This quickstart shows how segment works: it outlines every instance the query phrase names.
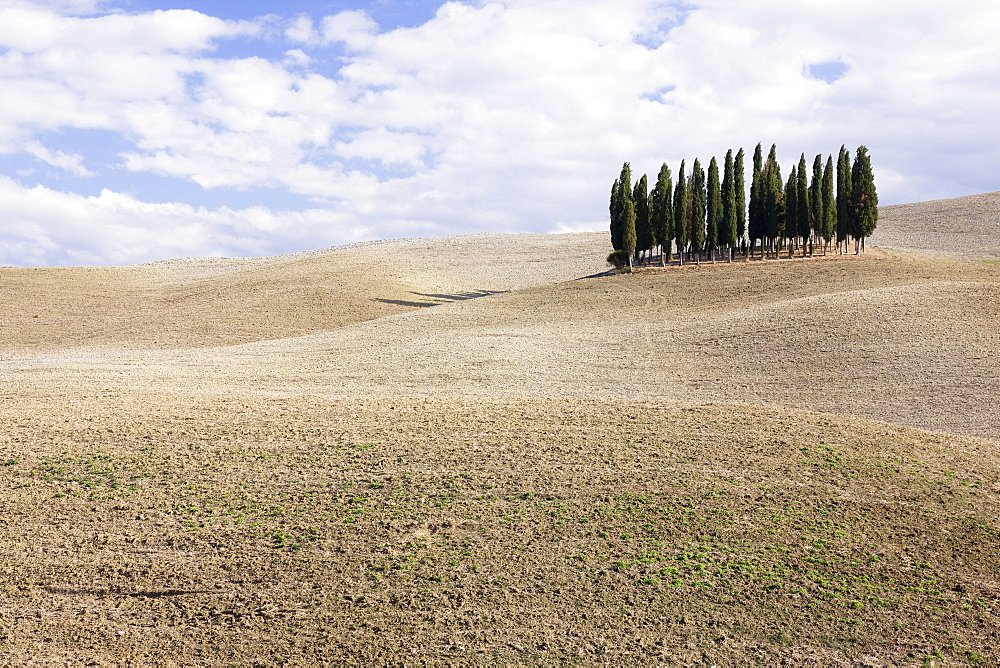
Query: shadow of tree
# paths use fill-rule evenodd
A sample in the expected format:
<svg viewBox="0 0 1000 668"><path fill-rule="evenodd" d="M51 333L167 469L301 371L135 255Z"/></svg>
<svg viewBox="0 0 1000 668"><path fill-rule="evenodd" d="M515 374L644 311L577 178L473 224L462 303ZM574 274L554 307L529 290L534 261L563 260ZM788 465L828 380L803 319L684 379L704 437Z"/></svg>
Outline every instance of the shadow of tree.
<svg viewBox="0 0 1000 668"><path fill-rule="evenodd" d="M613 276L618 273L613 269L593 274L586 276L579 277L573 280L577 281L582 280L597 278Z"/></svg>
<svg viewBox="0 0 1000 668"><path fill-rule="evenodd" d="M432 302L426 301L422 302L410 301L396 299L374 298L373 301L388 304L396 305L413 308L421 308L437 306L441 304L441 302Z"/></svg>
<svg viewBox="0 0 1000 668"><path fill-rule="evenodd" d="M477 291L468 291L459 293L449 294L421 293L411 293L419 296L428 297L444 301L458 301L478 298L495 294L502 294L508 291L475 290Z"/></svg>
<svg viewBox="0 0 1000 668"><path fill-rule="evenodd" d="M411 292L410 294L420 297L427 297L434 301L411 301L398 299L376 298L372 301L414 308L423 308L435 306L451 302L468 300L496 294L502 294L508 291L476 290L449 294L439 293L427 293Z"/></svg>

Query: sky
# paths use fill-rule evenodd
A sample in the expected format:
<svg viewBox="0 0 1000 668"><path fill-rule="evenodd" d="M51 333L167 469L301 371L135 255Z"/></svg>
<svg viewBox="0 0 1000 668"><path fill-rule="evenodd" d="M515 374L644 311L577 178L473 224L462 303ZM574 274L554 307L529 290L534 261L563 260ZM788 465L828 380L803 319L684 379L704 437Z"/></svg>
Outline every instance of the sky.
<svg viewBox="0 0 1000 668"><path fill-rule="evenodd" d="M485 232L536 233L607 230L609 189L627 160L635 176L725 155L726 150L776 144L784 173L804 155L836 155L842 145L868 148L882 205L1000 191L1000 4L994 0L934 0L615 0L334 0L322 3L305 0L0 0L0 266L122 265L175 257L276 255L366 240Z"/></svg>

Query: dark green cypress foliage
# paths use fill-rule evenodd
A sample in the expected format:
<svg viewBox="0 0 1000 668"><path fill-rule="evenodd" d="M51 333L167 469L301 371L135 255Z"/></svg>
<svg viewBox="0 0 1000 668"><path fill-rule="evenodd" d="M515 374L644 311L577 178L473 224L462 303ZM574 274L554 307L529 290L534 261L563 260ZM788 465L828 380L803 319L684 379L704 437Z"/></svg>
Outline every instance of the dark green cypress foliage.
<svg viewBox="0 0 1000 668"><path fill-rule="evenodd" d="M687 179L685 175L685 162L682 161L677 177L673 200L674 208L674 234L681 263L683 265L683 255L687 248L688 242L688 228L687 223L688 219L689 203L687 184Z"/></svg>
<svg viewBox="0 0 1000 668"><path fill-rule="evenodd" d="M741 148L737 153L734 163L734 178L735 200L736 222L736 237L737 243L742 244L746 233L746 206L747 208L745 189L744 150Z"/></svg>
<svg viewBox="0 0 1000 668"><path fill-rule="evenodd" d="M610 226L612 246L616 251L624 248L623 236L624 226L625 204L632 198L631 172L629 162L624 162L620 176L613 185L610 202Z"/></svg>
<svg viewBox="0 0 1000 668"><path fill-rule="evenodd" d="M782 180L774 143L765 159L759 142L754 151L748 206L745 189L744 150L727 151L722 175L716 158L711 158L707 176L698 158L694 161L690 175L686 175L684 160L675 184L669 168L664 162L651 192L646 174L632 188L630 163L625 162L611 189L609 212L612 245L618 252L630 247L633 258L650 257L658 245L663 266L671 259L674 240L683 263L683 255L708 251L713 262L715 253L726 245L731 262L734 249L741 245L745 254L753 252L757 243L761 242L761 256L780 251L782 242L788 241L790 256L798 239L803 245L803 254L812 254L822 238L824 256L828 252L831 241L836 240L838 253L846 252L853 237L856 253L863 252L866 239L876 230L878 219L878 199L868 148L859 146L853 164L847 147L841 146L836 162L829 155L824 166L822 153L815 156L810 176L803 152L786 181Z"/></svg>
<svg viewBox="0 0 1000 668"><path fill-rule="evenodd" d="M837 166L837 179L836 202L837 215L836 230L836 238L838 246L838 252L840 252L840 244L846 244L851 233L850 229L851 172L850 155L845 146L841 146Z"/></svg>
<svg viewBox="0 0 1000 668"><path fill-rule="evenodd" d="M721 187L719 177L719 170L716 158L714 156L710 162L707 179L707 206L706 229L706 246L709 252L709 257L713 262L715 258L715 252L719 245L720 229L723 217L723 205Z"/></svg>
<svg viewBox="0 0 1000 668"><path fill-rule="evenodd" d="M824 208L825 205L822 191L823 169L822 154L817 154L814 160L812 178L810 184L810 203L811 207L810 218L810 226L813 236L817 239L822 238L823 234Z"/></svg>
<svg viewBox="0 0 1000 668"><path fill-rule="evenodd" d="M776 145L772 145L763 171L764 177L762 187L763 191L764 229L765 235L772 248L777 251L777 240L783 237L786 225L786 207L784 199L784 185L781 177L780 168L776 156Z"/></svg>
<svg viewBox="0 0 1000 668"><path fill-rule="evenodd" d="M649 204L648 177L644 174L635 185L632 198L635 205L636 258L642 253L651 250L655 242Z"/></svg>
<svg viewBox="0 0 1000 668"><path fill-rule="evenodd" d="M635 210L635 203L629 198L625 203L623 214L623 248L629 259L629 271L631 272L633 268L633 263L632 259L635 252L636 240L636 236L635 221L636 217Z"/></svg>
<svg viewBox="0 0 1000 668"><path fill-rule="evenodd" d="M737 221L735 177L735 165L731 148L727 153L723 170L723 178L721 188L722 220L719 231L719 242L726 245L729 250L729 261L732 261L732 253L737 244Z"/></svg>
<svg viewBox="0 0 1000 668"><path fill-rule="evenodd" d="M674 234L673 215L673 186L670 168L664 163L661 167L651 197L651 207L656 239L661 248L661 263L664 267L670 259L672 242Z"/></svg>
<svg viewBox="0 0 1000 668"><path fill-rule="evenodd" d="M794 229L789 232L790 237L800 237L803 249L803 257L806 253L811 229L811 210L812 210L809 186L809 174L807 170L807 164L803 153L801 155L796 176L796 189L795 224Z"/></svg>
<svg viewBox="0 0 1000 668"><path fill-rule="evenodd" d="M789 256L791 256L797 228L799 211L798 170L794 164L784 188L784 195L787 214L787 222L784 236L786 237L789 251Z"/></svg>
<svg viewBox="0 0 1000 668"><path fill-rule="evenodd" d="M822 186L823 212L822 229L821 234L824 240L824 254L827 252L829 245L835 234L836 228L837 213L835 195L834 172L833 158L829 155L823 174Z"/></svg>
<svg viewBox="0 0 1000 668"><path fill-rule="evenodd" d="M611 192L609 209L610 217L610 233L612 246L614 250L620 250L622 246L622 234L623 230L622 223L622 207L619 199L620 193L620 180L616 179L613 184Z"/></svg>
<svg viewBox="0 0 1000 668"><path fill-rule="evenodd" d="M864 241L876 230L878 219L878 199L868 149L864 146L860 146L857 151L852 171L851 200L852 204L852 214L855 220L854 226L862 251L864 247Z"/></svg>
<svg viewBox="0 0 1000 668"><path fill-rule="evenodd" d="M762 146L758 142L753 157L753 170L749 206L748 231L750 242L751 252L754 245L759 241L763 244L763 240L766 236L767 226L766 222L765 191L765 175L763 171L762 154Z"/></svg>
<svg viewBox="0 0 1000 668"><path fill-rule="evenodd" d="M705 223L707 199L704 169L701 167L700 160L696 158L692 169L690 193L691 203L689 236L693 253L697 251L699 262L705 243Z"/></svg>

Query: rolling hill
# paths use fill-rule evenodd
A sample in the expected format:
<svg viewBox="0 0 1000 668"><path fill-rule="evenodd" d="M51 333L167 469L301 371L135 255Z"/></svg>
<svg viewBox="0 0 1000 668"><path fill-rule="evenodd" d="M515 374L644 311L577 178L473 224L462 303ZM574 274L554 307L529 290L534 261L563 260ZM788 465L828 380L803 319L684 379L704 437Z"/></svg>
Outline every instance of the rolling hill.
<svg viewBox="0 0 1000 668"><path fill-rule="evenodd" d="M761 663L883 664L1000 661L998 519L1000 508L1000 327L1000 197L991 195L886 208L868 254L645 269L632 275L606 275L607 235L490 235L385 241L274 258L174 260L122 268L0 269L0 481L5 514L0 655L9 661L236 663L260 662Z"/></svg>

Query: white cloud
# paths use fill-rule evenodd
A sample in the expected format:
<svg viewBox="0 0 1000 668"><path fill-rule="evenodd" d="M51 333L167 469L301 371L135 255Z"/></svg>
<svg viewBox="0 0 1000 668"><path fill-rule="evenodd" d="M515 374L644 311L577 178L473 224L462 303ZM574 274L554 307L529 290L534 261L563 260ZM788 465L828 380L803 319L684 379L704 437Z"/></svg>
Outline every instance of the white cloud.
<svg viewBox="0 0 1000 668"><path fill-rule="evenodd" d="M313 62L313 59L301 49L293 49L285 52L286 60L284 64L287 66L296 67L303 67L307 66Z"/></svg>
<svg viewBox="0 0 1000 668"><path fill-rule="evenodd" d="M349 50L358 51L366 49L372 46L379 27L364 11L355 10L341 12L335 15L325 17L322 22L322 32L325 43L343 42Z"/></svg>
<svg viewBox="0 0 1000 668"><path fill-rule="evenodd" d="M309 44L318 44L320 41L318 34L315 29L313 19L307 15L302 14L297 16L289 23L284 32L285 37L294 43Z"/></svg>
<svg viewBox="0 0 1000 668"><path fill-rule="evenodd" d="M377 161L387 166L397 165L415 167L423 166L422 156L425 150L426 138L414 133L392 132L383 127L359 132L348 142L342 142L337 145L337 153L346 158L358 158L371 161Z"/></svg>
<svg viewBox="0 0 1000 668"><path fill-rule="evenodd" d="M260 33L260 26L254 23L225 21L191 10L160 10L141 15L118 14L78 17L50 10L33 3L12 3L0 8L0 44L23 53L49 53L51 63L71 55L84 56L96 52L124 52L138 54L163 53L193 53L210 48L214 40Z"/></svg>
<svg viewBox="0 0 1000 668"><path fill-rule="evenodd" d="M281 213L258 207L236 210L225 207L212 210L180 203L147 203L123 194L104 190L97 196L88 197L55 191L41 186L26 188L9 178L0 177L0 219L4 220L4 244L0 244L0 264L73 265L126 264L178 256L249 256L353 242L370 236L368 228L353 217L320 209ZM282 236L285 245L275 251L274 235Z"/></svg>
<svg viewBox="0 0 1000 668"><path fill-rule="evenodd" d="M84 15L95 14L102 10L107 3L103 0L35 0L31 3L26 0L7 0L13 5L19 4L40 6L48 8L55 11L71 15Z"/></svg>
<svg viewBox="0 0 1000 668"><path fill-rule="evenodd" d="M60 150L54 152L37 142L31 142L25 147L28 152L40 160L53 166L58 167L67 171L74 175L82 177L90 177L95 175L87 169L83 163L84 157L79 154L68 154Z"/></svg>
<svg viewBox="0 0 1000 668"><path fill-rule="evenodd" d="M78 16L99 9L92 3L75 3L76 9L35 2L9 2L0 7L0 80L6 100L0 107L0 153L25 153L82 177L98 169L84 148L54 146L50 136L70 127L114 132L126 145L118 172L98 171L93 180L146 172L195 183L207 189L268 190L310 198L327 212L306 217L345 227L344 238L435 232L584 230L605 224L607 192L623 161L630 160L637 173L655 173L661 163L723 155L727 149L777 142L783 162L864 143L871 149L883 202L925 199L995 189L1000 177L1000 132L994 120L1000 113L1000 4L974 0L941 10L925 0L819 2L703 0L682 10L654 0L622 0L613 10L598 0L479 1L443 3L434 18L419 26L382 32L366 12L352 10L325 17L291 16L278 36L268 31L273 23L232 23L191 11ZM239 234L248 234L245 248L262 251L311 241L284 224L291 214L265 214L272 224L251 228L232 222L244 215L178 204L144 213L175 223L131 230L147 242L132 245L186 254L240 246ZM72 201L112 228L128 225L97 205L114 199L110 191L93 202L70 193L15 187L47 202ZM225 57L215 46L236 35L260 40L261 56ZM200 224L165 245L157 238L187 214ZM64 224L51 223L61 232L49 241L70 248L85 243ZM818 65L842 63L842 76L816 76ZM128 198L117 210L137 212L143 203ZM139 257L107 247L108 258ZM264 53L269 39L280 42L271 57Z"/></svg>

